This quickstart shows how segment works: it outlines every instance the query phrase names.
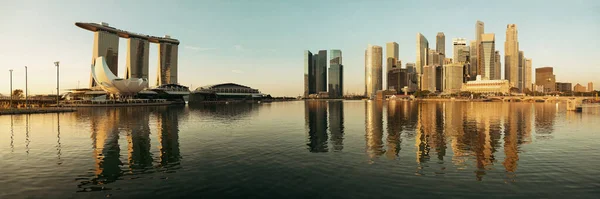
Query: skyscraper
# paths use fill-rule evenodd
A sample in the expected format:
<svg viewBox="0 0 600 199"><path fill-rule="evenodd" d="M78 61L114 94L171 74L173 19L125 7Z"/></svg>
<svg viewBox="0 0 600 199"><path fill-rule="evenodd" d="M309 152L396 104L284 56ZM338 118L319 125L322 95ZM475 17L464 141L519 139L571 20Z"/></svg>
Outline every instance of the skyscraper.
<svg viewBox="0 0 600 199"><path fill-rule="evenodd" d="M416 63L417 83L417 89L421 91L421 78L423 67L428 64L427 61L428 61L427 57L428 51L429 48L427 39L420 33L417 33L416 44Z"/></svg>
<svg viewBox="0 0 600 199"><path fill-rule="evenodd" d="M92 60L92 65L95 65L96 58L101 57L105 57L106 62L110 70L113 74L118 75L118 62L119 40L119 36L115 33L110 32L102 30L97 30L94 34L94 40ZM90 87L95 87L96 83L90 75ZM108 26L108 24L105 25Z"/></svg>
<svg viewBox="0 0 600 199"><path fill-rule="evenodd" d="M313 55L310 51L306 50L304 52L304 96L305 98L309 97L310 94L315 94L316 92L315 71L313 63Z"/></svg>
<svg viewBox="0 0 600 199"><path fill-rule="evenodd" d="M464 50L467 50L466 39L462 38L454 38L453 41L453 60L455 63L462 62L467 62L466 57L468 57L468 55L466 55L462 54Z"/></svg>
<svg viewBox="0 0 600 199"><path fill-rule="evenodd" d="M477 74L482 76L483 79L492 79L496 76L495 73L496 72L495 67L496 62L495 61L495 36L492 32L487 34L482 34L481 39L478 49L479 49L479 61L478 66L479 66Z"/></svg>
<svg viewBox="0 0 600 199"><path fill-rule="evenodd" d="M474 46L472 42L471 45L471 49L474 54L471 54L471 67L473 72L477 72L474 74L478 75L482 75L482 71L483 66L480 66L481 60L483 55L479 54L482 52L479 50L479 46L480 46L482 41L482 37L484 33L484 24L483 22L478 20L475 25L476 31L475 40Z"/></svg>
<svg viewBox="0 0 600 199"><path fill-rule="evenodd" d="M370 45L369 43L366 53L365 78L366 94L370 99L374 99L375 95L378 90L382 90L382 46Z"/></svg>
<svg viewBox="0 0 600 199"><path fill-rule="evenodd" d="M588 92L593 92L594 91L593 84L594 83L590 82L588 84L587 90L588 88Z"/></svg>
<svg viewBox="0 0 600 199"><path fill-rule="evenodd" d="M402 66L397 66L397 63L399 55L399 47L397 43L395 42L389 42L387 43L386 44L386 70L385 74L388 74L392 69L396 68L400 68ZM387 81L387 86L385 86L385 88L390 89L390 83L388 78ZM388 77L389 79L389 74Z"/></svg>
<svg viewBox="0 0 600 199"><path fill-rule="evenodd" d="M471 78L471 80L475 80L475 78L478 74L478 68L477 57L478 51L477 53L478 47L478 42L475 40L471 40L470 43L469 64L470 62L469 75Z"/></svg>
<svg viewBox="0 0 600 199"><path fill-rule="evenodd" d="M444 55L444 57L446 57L445 48L445 36L443 32L438 32L436 36L436 51Z"/></svg>
<svg viewBox="0 0 600 199"><path fill-rule="evenodd" d="M443 91L446 93L455 93L460 92L460 90L462 86L463 80L463 63L452 63L450 64L444 65L443 76L444 76L443 87Z"/></svg>
<svg viewBox="0 0 600 199"><path fill-rule="evenodd" d="M495 59L494 70L494 74L490 79L494 80L498 80L502 79L501 76L501 57L498 50L496 50L495 53Z"/></svg>
<svg viewBox="0 0 600 199"><path fill-rule="evenodd" d="M132 37L127 39L127 57L126 66L127 64L126 78L139 78L148 79L149 74L149 44L148 40Z"/></svg>
<svg viewBox="0 0 600 199"><path fill-rule="evenodd" d="M158 86L166 84L178 84L178 44L171 43L167 42L160 42L158 45L158 50L159 50L158 54L159 56L158 60L157 77L156 85ZM166 36L167 39L171 37Z"/></svg>
<svg viewBox="0 0 600 199"><path fill-rule="evenodd" d="M325 50L319 50L316 61L315 59L314 61L316 62L315 68L316 67L315 71L316 73L316 91L317 93L322 92L327 92L327 51Z"/></svg>
<svg viewBox="0 0 600 199"><path fill-rule="evenodd" d="M525 75L525 65L524 61L525 61L524 53L523 51L519 51L518 54L518 61L519 59L518 66L518 80L516 86L520 91L523 91L524 87Z"/></svg>
<svg viewBox="0 0 600 199"><path fill-rule="evenodd" d="M396 67L402 67L400 66L396 66L397 61L399 56L399 48L398 43L394 42L389 42L387 43L386 44L386 56L387 64L386 66L388 71Z"/></svg>
<svg viewBox="0 0 600 199"><path fill-rule="evenodd" d="M328 76L329 74L329 82L328 86L329 92L329 97L332 98L341 98L343 95L343 71L342 58L342 54L341 50L330 50L330 66Z"/></svg>
<svg viewBox="0 0 600 199"><path fill-rule="evenodd" d="M524 71L525 69L524 75L525 73L524 81L524 85L523 87L529 91L533 91L532 84L532 59L530 58L525 58L525 66Z"/></svg>
<svg viewBox="0 0 600 199"><path fill-rule="evenodd" d="M508 80L511 87L517 87L519 79L519 50L518 37L517 24L508 24L506 32L506 40L504 45L505 49L504 54L505 52L505 79Z"/></svg>
<svg viewBox="0 0 600 199"><path fill-rule="evenodd" d="M536 85L539 86L543 86L544 92L551 92L555 91L556 85L555 86L556 81L555 76L553 73L553 68L551 67L542 67L540 68L536 68Z"/></svg>

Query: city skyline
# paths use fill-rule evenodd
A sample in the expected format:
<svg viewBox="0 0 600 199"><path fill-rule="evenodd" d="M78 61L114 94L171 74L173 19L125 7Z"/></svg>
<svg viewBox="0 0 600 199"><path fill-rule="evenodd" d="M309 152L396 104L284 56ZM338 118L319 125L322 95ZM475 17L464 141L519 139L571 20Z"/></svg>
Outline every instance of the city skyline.
<svg viewBox="0 0 600 199"><path fill-rule="evenodd" d="M418 23L409 15L427 6L423 3L350 3L329 18L315 24L329 31L322 37L301 37L312 32L285 24L313 24L315 19L325 16L298 16L310 7L298 4L276 5L265 3L231 5L224 2L214 2L201 8L197 2L182 3L178 5L144 5L144 12L137 11L132 13L128 11L138 7L137 3L89 2L87 6L116 11L112 16L98 16L76 9L81 3L63 4L12 2L0 8L0 25L6 28L0 35L0 42L8 46L0 51L0 71L5 71L8 80L8 69L13 69L14 89L24 89L25 80L23 66L29 66L29 94L49 94L55 90L55 86L47 82L56 82L53 67L53 61L61 61L61 89L87 87L89 75L91 35L72 25L76 21L96 22L105 21L114 26L137 32L159 35L170 34L182 42L179 51L179 83L194 88L205 85L226 82L237 82L255 87L277 96L297 96L302 94L302 78L298 75L289 76L284 74L299 74L303 62L298 55L305 49L339 49L344 52L344 92L363 94L365 81L354 81L364 76L363 51L366 44L381 45L391 41L399 43L399 60L405 63L415 63L415 34L421 32L432 44L428 47L434 49L433 42L438 32L444 32L446 39L445 46L446 57L451 57L452 44L449 38L465 38L469 41L474 40L473 24L478 20L485 23L485 33L496 33L496 49L500 49L500 56L504 57L505 28L507 24L518 24L519 49L524 49L527 57L534 60L531 70L546 66L553 67L557 82L568 82L585 85L589 82L600 84L598 77L600 70L586 60L598 51L599 41L589 40L600 27L591 26L599 17L593 10L600 4L594 1L585 1L574 4L552 5L529 2L508 1L500 3L474 3L468 7L442 2L436 5L441 14L453 17L430 17L420 18ZM157 66L157 47L150 45L149 67ZM367 12L364 8L402 10L403 14L377 13ZM404 24L383 32L372 31L390 23ZM7 81L0 84L0 93L7 95L9 90ZM456 15L450 8L460 8L474 10ZM126 40L120 39L118 52L126 52ZM118 65L126 66L126 55L122 53L118 58ZM156 71L150 70L150 85L155 85ZM316 9L326 9L331 2L320 2ZM120 67L117 76L125 77L126 67ZM275 7L281 8L272 13L260 13ZM366 23L358 27L356 22L372 21L376 19L375 23ZM511 11L515 11L513 16L503 15ZM573 30L581 30L574 37ZM160 12L166 8L173 11ZM272 26L280 26L276 31ZM572 8L565 12L564 7ZM557 16L551 13L564 13Z"/></svg>

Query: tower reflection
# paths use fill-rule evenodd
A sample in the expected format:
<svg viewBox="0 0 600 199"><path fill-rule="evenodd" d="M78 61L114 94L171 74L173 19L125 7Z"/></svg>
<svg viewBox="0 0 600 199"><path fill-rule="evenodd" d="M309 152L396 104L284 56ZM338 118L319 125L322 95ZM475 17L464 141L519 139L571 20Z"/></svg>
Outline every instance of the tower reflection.
<svg viewBox="0 0 600 199"><path fill-rule="evenodd" d="M307 142L308 150L315 153L322 152L328 152L328 146L327 139L328 141L327 128L327 101L305 101L305 118L306 124L308 128L308 140Z"/></svg>
<svg viewBox="0 0 600 199"><path fill-rule="evenodd" d="M382 155L385 153L385 149L383 147L383 140L382 142L383 134L383 101L378 101L370 100L365 102L365 131L366 147L367 153L371 159Z"/></svg>
<svg viewBox="0 0 600 199"><path fill-rule="evenodd" d="M153 155L151 152L151 130L150 125L152 112L156 113L159 148L160 153L158 165L159 170L168 169L178 169L180 160L179 143L179 115L184 108L182 107L128 107L126 108L101 108L89 109L86 111L78 111L84 118L86 117L90 120L92 147L94 151L95 163L95 167L93 177L89 180L80 182L81 191L98 191L107 189L101 186L117 181L124 175L134 175L153 172ZM121 158L121 148L119 143L121 135L125 135L127 143L127 159L125 163ZM122 166L127 164L127 168Z"/></svg>
<svg viewBox="0 0 600 199"><path fill-rule="evenodd" d="M330 140L332 143L334 152L342 151L344 147L343 145L344 135L344 112L343 101L330 101L328 105L329 109L329 114L330 136L331 134Z"/></svg>
<svg viewBox="0 0 600 199"><path fill-rule="evenodd" d="M160 146L159 145L160 155L160 166L163 168L168 170L173 169L178 169L180 165L179 162L181 158L179 148L179 115L184 109L184 107L176 106L171 107L163 107L166 109L159 111L157 124L158 126L158 134Z"/></svg>

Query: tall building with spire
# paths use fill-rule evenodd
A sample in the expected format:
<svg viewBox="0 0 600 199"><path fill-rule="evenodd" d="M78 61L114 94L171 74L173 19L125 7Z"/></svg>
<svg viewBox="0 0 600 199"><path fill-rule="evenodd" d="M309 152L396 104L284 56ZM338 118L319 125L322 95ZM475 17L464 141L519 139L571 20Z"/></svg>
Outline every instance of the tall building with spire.
<svg viewBox="0 0 600 199"><path fill-rule="evenodd" d="M366 58L365 65L365 78L366 96L371 99L375 99L375 95L378 90L382 90L382 46L371 45L369 44L366 51L365 60Z"/></svg>
<svg viewBox="0 0 600 199"><path fill-rule="evenodd" d="M445 47L445 36L443 32L438 32L436 36L436 50L438 53L442 53L446 58Z"/></svg>
<svg viewBox="0 0 600 199"><path fill-rule="evenodd" d="M423 69L423 67L427 65L427 61L428 61L427 57L429 49L428 41L427 40L421 33L417 33L416 44L416 63L417 83L417 89L421 91L421 77Z"/></svg>
<svg viewBox="0 0 600 199"><path fill-rule="evenodd" d="M506 40L504 45L505 49L504 54L505 52L505 79L508 80L511 87L517 87L519 80L519 46L518 39L517 24L508 24L506 31Z"/></svg>
<svg viewBox="0 0 600 199"><path fill-rule="evenodd" d="M501 76L501 58L500 54L498 50L496 50L495 53L495 59L494 72L494 76L491 77L492 80L498 80L502 79Z"/></svg>

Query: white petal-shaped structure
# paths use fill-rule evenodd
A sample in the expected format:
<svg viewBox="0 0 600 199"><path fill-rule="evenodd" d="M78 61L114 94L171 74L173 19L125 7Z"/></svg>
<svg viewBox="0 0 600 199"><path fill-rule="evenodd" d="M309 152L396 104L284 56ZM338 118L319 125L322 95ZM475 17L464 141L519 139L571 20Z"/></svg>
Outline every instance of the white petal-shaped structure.
<svg viewBox="0 0 600 199"><path fill-rule="evenodd" d="M104 90L109 93L113 94L128 95L132 95L137 93L148 87L148 83L147 79L134 78L126 79L119 78L111 72L107 65L104 57L97 57L95 63L92 67L92 75L97 84Z"/></svg>

